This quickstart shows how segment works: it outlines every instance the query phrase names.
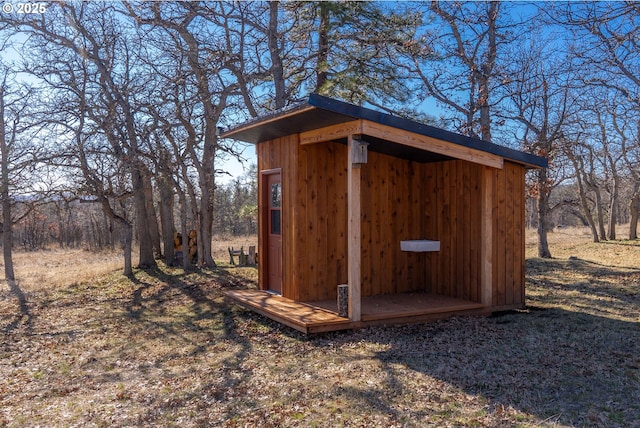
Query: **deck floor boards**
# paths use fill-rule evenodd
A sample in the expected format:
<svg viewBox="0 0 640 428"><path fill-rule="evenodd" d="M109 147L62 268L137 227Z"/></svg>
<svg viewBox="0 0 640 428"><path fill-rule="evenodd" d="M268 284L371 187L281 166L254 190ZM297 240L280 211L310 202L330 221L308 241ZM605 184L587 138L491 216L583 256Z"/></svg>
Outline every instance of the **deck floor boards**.
<svg viewBox="0 0 640 428"><path fill-rule="evenodd" d="M362 297L362 322L352 322L347 318L339 317L337 311L337 303L332 300L309 302L298 302L260 290L229 290L224 294L237 303L274 320L306 333L349 329L358 328L381 323L404 323L441 318L452 315L479 312L483 312L484 306L479 303L433 294L423 293L413 293Z"/></svg>

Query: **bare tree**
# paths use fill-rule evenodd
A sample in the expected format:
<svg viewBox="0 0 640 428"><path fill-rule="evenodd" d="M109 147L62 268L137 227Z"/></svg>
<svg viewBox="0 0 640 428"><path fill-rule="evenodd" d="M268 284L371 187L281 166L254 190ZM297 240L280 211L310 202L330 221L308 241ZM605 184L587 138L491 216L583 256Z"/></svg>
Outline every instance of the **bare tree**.
<svg viewBox="0 0 640 428"><path fill-rule="evenodd" d="M609 130L610 122L606 121L602 110L596 111L597 125L599 132L600 147L602 148L602 154L605 171L609 178L608 182L609 186L608 223L608 228L607 239L612 240L616 239L617 209L621 183L621 179L619 171L619 165L623 157L622 152L616 147L617 145L610 134ZM615 115L613 118L615 124Z"/></svg>
<svg viewBox="0 0 640 428"><path fill-rule="evenodd" d="M32 100L32 91L17 84L11 72L4 64L0 64L0 208L3 255L5 279L11 293L16 296L20 309L20 314L11 325L15 325L23 319L28 324L31 316L27 298L16 280L13 260L14 238L14 226L29 214L38 200L35 190L32 186L37 164L41 154L33 131L37 132L38 121L34 119L30 107ZM22 204L17 201L24 198Z"/></svg>
<svg viewBox="0 0 640 428"><path fill-rule="evenodd" d="M640 61L640 43L637 36L640 8L636 2L587 2L585 3L557 4L547 10L548 15L553 21L561 24L570 34L569 46L574 57L583 72L582 82L587 86L602 88L606 91L616 93L619 105L626 105L625 113L637 123L637 118L640 114L640 70L637 65ZM629 204L632 213L637 205L637 192L632 192ZM629 237L633 239L637 234L637 216L636 222L630 226ZM626 134L638 138L638 125L634 130L628 129ZM631 167L631 178L638 178L637 169ZM640 185L635 181L632 188L639 188ZM634 148L632 144L625 147Z"/></svg>
<svg viewBox="0 0 640 428"><path fill-rule="evenodd" d="M148 225L147 198L145 191L145 172L136 122L136 100L135 95L145 84L135 72L135 55L131 51L123 27L123 22L117 18L112 5L97 3L61 3L50 6L42 16L23 16L12 21L16 29L30 35L29 41L35 52L39 52L42 62L27 62L27 70L51 85L62 84L71 92L77 92L78 81L70 80L69 67L63 65L65 61L75 64L82 62L87 73L83 76L89 79L86 88L92 98L85 105L87 110L83 112L95 123L111 146L114 154L119 157L128 173L137 217L137 234L139 242L139 266L144 267L156 266ZM61 57L52 57L52 51ZM52 67L52 63L57 65L58 69ZM49 77L57 77L52 82Z"/></svg>
<svg viewBox="0 0 640 428"><path fill-rule="evenodd" d="M41 80L58 99L60 119L54 118L49 121L62 127L79 125L76 131L87 132L79 124L90 125L92 130L89 134L95 138L97 132L107 144L102 155L115 157L113 172L123 175L116 180L127 186L126 180L120 180L127 174L130 187L129 197L133 198L135 205L137 232L140 253L139 264L142 268L156 265L148 227L147 198L144 186L145 169L138 135L136 113L136 96L145 85L136 71L135 56L128 45L122 21L116 18L114 9L108 4L90 3L71 4L65 3L53 5L41 16L7 17L15 29L28 35L29 57L25 58L24 69ZM110 183L100 183L93 181L89 185L91 191L104 192L97 195L108 215L120 217L109 203ZM103 165L81 157L91 153L86 151L77 155L78 165L97 172ZM75 131L76 148L90 141ZM125 236L125 247L130 250L132 233ZM129 221L121 217L121 225L126 229L130 227ZM74 112L67 108L75 103L81 110ZM130 264L131 259L125 248L125 265ZM92 180L100 179L100 174L92 174ZM126 265L124 272L130 272Z"/></svg>
<svg viewBox="0 0 640 428"><path fill-rule="evenodd" d="M637 227L640 220L640 120L633 108L631 111L623 110L621 114L614 116L613 126L620 140L620 149L622 160L631 181L631 190L629 201L629 212L630 214L628 239L638 239Z"/></svg>
<svg viewBox="0 0 640 428"><path fill-rule="evenodd" d="M592 214L592 204L589 203L589 199L587 195L586 176L586 168L584 160L584 156L580 153L585 147L577 143L565 145L565 154L571 162L575 171L575 177L578 188L581 206L586 220L591 230L593 241L596 243L600 241L596 224ZM590 146L585 148L589 150ZM578 141L580 137L578 136Z"/></svg>
<svg viewBox="0 0 640 428"><path fill-rule="evenodd" d="M13 245L13 222L11 192L11 174L13 154L21 116L19 110L12 119L8 117L6 104L5 100L8 87L7 80L7 73L5 73L2 83L0 85L0 176L0 196L2 207L2 238L5 278L10 283L15 280L14 268L12 255ZM7 129L7 122L12 122L13 126Z"/></svg>
<svg viewBox="0 0 640 428"><path fill-rule="evenodd" d="M553 188L566 178L561 160L567 125L571 119L574 101L571 89L572 76L570 64L557 57L553 58L549 53L539 46L551 46L547 44L532 42L531 46L518 49L512 52L513 63L505 72L505 89L509 102L506 108L504 117L520 124L522 146L526 150L548 159L550 167L537 170L534 188L537 199L538 229L538 257L551 258L547 235L552 228L551 217L550 195Z"/></svg>
<svg viewBox="0 0 640 428"><path fill-rule="evenodd" d="M45 177L45 169L41 164L46 161L45 146L37 135L41 128L40 119L34 109L33 101L36 95L34 89L16 80L16 73L3 64L0 64L0 205L2 221L1 225L5 276L8 281L15 281L15 275L12 256L14 244L14 226L31 213L47 196ZM41 175L35 172L41 170Z"/></svg>
<svg viewBox="0 0 640 428"><path fill-rule="evenodd" d="M15 276L12 256L13 242L12 214L10 194L10 165L11 147L15 138L15 132L11 132L11 135L7 135L5 107L5 94L7 86L5 74L0 90L0 161L0 195L2 206L2 238L5 276L6 280L10 282L15 280ZM19 120L18 116L15 121Z"/></svg>
<svg viewBox="0 0 640 428"><path fill-rule="evenodd" d="M576 117L576 127L579 127L583 142L581 150L574 154L583 160L578 161L585 166L582 174L585 185L595 197L599 233L602 240L616 239L616 226L619 220L619 214L626 215L626 209L633 218L634 185L636 181L637 164L630 160L636 155L636 139L634 133L638 119L629 111L629 105L618 93L607 88L587 85L580 90L580 115ZM622 203L625 196L630 201L628 205Z"/></svg>
<svg viewBox="0 0 640 428"><path fill-rule="evenodd" d="M435 98L440 104L454 113L453 126L458 132L488 141L492 141L492 112L498 101L494 99L494 90L501 82L499 78L502 46L510 42L513 36L508 30L511 25L506 18L509 14L505 10L505 5L497 1L470 3L432 1L429 6L430 20L423 31L416 33L414 40L405 46L410 74L419 80L422 94Z"/></svg>
<svg viewBox="0 0 640 428"><path fill-rule="evenodd" d="M185 3L157 3L149 4L144 7L134 7L128 3L124 3L129 15L148 30L164 33L169 44L165 48L181 55L173 58L175 62L175 75L181 76L172 83L178 83L188 90L189 98L180 100L184 102L197 103L198 109L190 109L191 113L197 114L199 118L178 118L180 125L186 127L193 144L187 147L191 161L197 172L199 185L198 212L198 255L199 263L211 267L215 266L211 251L212 230L214 210L215 176L216 172L215 164L216 158L220 151L233 152L232 148L221 145L218 139L218 125L226 108L229 97L237 92L238 86L235 79L228 79L229 74L233 75L229 65L234 59L234 53L238 46L234 46L230 31L237 26L230 22L237 5L220 2L215 4ZM197 130L197 122L202 119L203 126Z"/></svg>
<svg viewBox="0 0 640 428"><path fill-rule="evenodd" d="M638 234L637 227L640 220L640 142L637 136L636 138L636 143L631 147L625 139L623 142L622 152L624 157L624 160L630 173L633 183L631 196L629 204L630 218L629 239L638 239Z"/></svg>

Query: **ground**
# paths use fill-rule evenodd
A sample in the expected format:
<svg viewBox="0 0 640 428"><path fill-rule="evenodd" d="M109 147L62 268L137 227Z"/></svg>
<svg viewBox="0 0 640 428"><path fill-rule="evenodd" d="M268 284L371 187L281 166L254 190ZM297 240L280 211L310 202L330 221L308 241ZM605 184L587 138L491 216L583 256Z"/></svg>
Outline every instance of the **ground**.
<svg viewBox="0 0 640 428"><path fill-rule="evenodd" d="M640 240L592 244L585 229L562 229L550 235L553 260L535 259L535 234L527 234L527 309L483 318L455 318L426 324L373 328L308 337L224 301L222 290L255 286L256 269L229 266L225 242L216 241L219 269L183 273L178 269L162 267L127 278L120 275L118 255L77 250L16 254L17 283L26 301L23 306L4 283L0 289L0 426L86 426L230 426L460 427L563 426L640 427ZM254 238L246 237L232 244L248 246Z"/></svg>

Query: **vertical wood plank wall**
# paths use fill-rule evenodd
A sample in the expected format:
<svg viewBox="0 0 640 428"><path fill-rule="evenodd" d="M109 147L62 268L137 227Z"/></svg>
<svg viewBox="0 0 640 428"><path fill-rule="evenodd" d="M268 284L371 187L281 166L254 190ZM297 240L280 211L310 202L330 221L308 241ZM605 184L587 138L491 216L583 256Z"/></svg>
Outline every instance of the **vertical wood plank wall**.
<svg viewBox="0 0 640 428"><path fill-rule="evenodd" d="M280 138L258 144L256 148L258 163L258 172L272 169L281 168L282 192L281 208L283 265L282 296L299 301L299 287L295 286L294 277L299 269L296 264L289 261L295 260L295 254L297 250L299 237L295 232L295 206L299 189L297 180L299 168L298 143L299 139L297 134ZM259 259L258 268L261 287L266 274L266 244L263 233L268 226L263 224L265 207L259 206L258 225L259 230L258 243L258 255ZM259 201L264 200L264 193L268 190L263 188L261 177L259 177L258 187Z"/></svg>
<svg viewBox="0 0 640 428"><path fill-rule="evenodd" d="M494 219L494 263L493 268L494 284L493 307L524 305L525 294L524 290L525 276L525 256L524 252L525 242L524 232L525 228L525 179L523 166L505 161L504 169L497 171L497 215Z"/></svg>
<svg viewBox="0 0 640 428"><path fill-rule="evenodd" d="M482 166L463 161L450 161L424 164L370 152L368 163L362 166L362 254L362 296L420 291L426 291L480 302L481 260L481 206ZM332 299L336 297L337 285L347 281L347 145L332 142L299 146L297 135L257 144L259 170L282 168L283 194L283 296L302 301ZM524 301L524 167L506 161L504 170L495 170L497 187L493 223L493 307L519 306ZM400 241L409 239L432 239L441 241L441 251L432 253L400 252Z"/></svg>
<svg viewBox="0 0 640 428"><path fill-rule="evenodd" d="M423 197L425 186L422 171L424 165L388 156L370 152L367 164L362 166L362 272L362 296L425 290L425 279L424 274L430 254L425 253L404 252L400 250L400 241L404 240L429 238L424 231Z"/></svg>
<svg viewBox="0 0 640 428"><path fill-rule="evenodd" d="M462 161L450 161L434 164L424 164L425 172L426 198L424 202L427 238L441 240L441 251L433 254L426 275L427 291L475 301L481 301L481 232L481 205L482 166ZM524 245L524 230L525 170L522 166L506 161L502 170L492 169L496 175L494 192L495 196L493 212L493 291L492 306L496 308L524 305L525 262Z"/></svg>
<svg viewBox="0 0 640 428"><path fill-rule="evenodd" d="M296 215L296 232L299 237L300 250L294 262L299 270L295 278L300 287L300 301L307 301L331 299L336 298L338 284L346 284L348 280L347 261L347 145L331 143L315 144L301 147L300 190Z"/></svg>
<svg viewBox="0 0 640 428"><path fill-rule="evenodd" d="M480 300L481 226L480 210L481 204L481 178L482 166L462 161L448 161L424 165L426 194L424 219L426 223L426 239L440 240L440 251L428 254L430 258L429 268L426 274L427 291L454 297L475 301Z"/></svg>

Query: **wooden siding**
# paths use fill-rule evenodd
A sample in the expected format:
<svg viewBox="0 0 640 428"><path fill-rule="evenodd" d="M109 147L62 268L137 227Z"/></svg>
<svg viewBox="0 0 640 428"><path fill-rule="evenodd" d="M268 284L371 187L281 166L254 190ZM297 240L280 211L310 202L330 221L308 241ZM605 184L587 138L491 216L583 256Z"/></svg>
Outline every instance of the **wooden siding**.
<svg viewBox="0 0 640 428"><path fill-rule="evenodd" d="M423 204L424 184L422 169L424 165L377 153L369 153L368 163L362 166L362 234L362 296L400 293L425 290L424 273L431 253L422 253L404 252L400 250L400 241L418 239L436 239L424 233L424 217L420 209Z"/></svg>
<svg viewBox="0 0 640 428"><path fill-rule="evenodd" d="M473 301L481 301L482 261L482 224L480 216L482 212L482 180L483 166L462 161L451 161L435 164L425 164L426 201L424 201L427 238L440 240L441 250L433 255L426 277L427 291ZM503 170L490 168L491 173L495 174L492 213L492 261L492 307L516 307L524 304L524 226L525 168L517 164L505 162Z"/></svg>
<svg viewBox="0 0 640 428"><path fill-rule="evenodd" d="M506 162L504 169L497 171L496 206L497 215L494 216L494 233L493 276L494 280L493 307L510 307L523 305L525 298L524 288L525 278L524 266L525 264L524 243L525 181L525 171L523 167L517 164Z"/></svg>
<svg viewBox="0 0 640 428"><path fill-rule="evenodd" d="M370 151L368 163L361 166L361 230L362 242L361 259L362 297L411 292L435 293L476 302L481 302L482 261L482 187L484 166L460 160L422 164ZM300 145L296 135L257 144L259 170L282 168L283 260L283 297L304 302L335 299L337 284L347 283L347 146L334 142ZM495 174L493 216L491 225L493 246L491 271L493 280L492 307L511 307L523 305L524 298L524 166L505 161L503 169L488 168ZM400 240L431 239L441 241L441 251L432 253L413 253L400 251Z"/></svg>
<svg viewBox="0 0 640 428"><path fill-rule="evenodd" d="M290 136L268 141L257 145L258 171L265 171L275 169L281 169L282 188L282 208L281 212L282 230L283 272L282 295L295 300L299 299L299 288L295 284L294 279L299 269L294 263L290 263L290 260L295 260L295 254L298 250L296 245L300 237L295 235L295 206L297 202L297 195L299 190L297 177L299 168L298 145L298 136L294 134ZM264 258L267 253L264 249L266 244L264 234L266 227L263 222L265 216L264 211L265 207L259 206L259 234L258 238L259 274L259 279L261 286L266 272ZM263 192L267 191L264 187L260 176L258 190L259 201L264 200Z"/></svg>
<svg viewBox="0 0 640 428"><path fill-rule="evenodd" d="M476 301L480 301L480 274L481 224L479 215L481 203L480 181L483 166L461 161L450 161L425 165L425 175L426 197L424 215L428 239L440 240L440 252L433 253L428 271L424 273L428 291L454 297Z"/></svg>
<svg viewBox="0 0 640 428"><path fill-rule="evenodd" d="M347 283L348 274L347 267L347 146L330 142L330 143L301 146L300 151L301 162L298 205L296 209L296 234L300 250L293 262L297 267L296 281L300 286L299 301L335 299L338 285Z"/></svg>

